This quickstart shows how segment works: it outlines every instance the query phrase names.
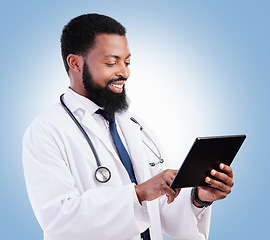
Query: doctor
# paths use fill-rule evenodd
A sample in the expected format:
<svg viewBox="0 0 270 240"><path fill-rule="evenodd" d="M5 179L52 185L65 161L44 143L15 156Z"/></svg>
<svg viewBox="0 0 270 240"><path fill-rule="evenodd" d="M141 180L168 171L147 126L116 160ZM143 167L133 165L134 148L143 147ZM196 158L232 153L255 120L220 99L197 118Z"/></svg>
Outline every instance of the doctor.
<svg viewBox="0 0 270 240"><path fill-rule="evenodd" d="M210 172L217 180L207 177L206 181L210 187L199 187L192 191L188 189L171 190L169 186L178 171L169 169L170 165L153 133L136 117L127 111L128 105L125 90L125 84L130 74L129 67L131 55L125 35L126 30L120 23L109 17L96 14L86 14L73 19L63 29L61 40L61 47L63 59L70 81L70 86L66 90L62 100L89 138L103 166L110 171L110 178L102 183L96 177L97 162L94 154L82 132L71 118L60 102L52 106L28 127L23 140L23 163L28 194L35 214L44 232L44 240L137 240L142 239L163 240L162 232L175 238L192 239L208 239L211 209L210 204L214 201L224 198L229 194L233 185L232 168L223 164L219 165L222 171L214 171ZM111 130L113 124L106 116L115 117L114 131L118 134L118 144ZM143 127L148 136L143 133L139 125L130 120L131 116L135 118ZM119 138L125 152L124 157L119 148ZM158 152L163 157L159 159Z"/></svg>

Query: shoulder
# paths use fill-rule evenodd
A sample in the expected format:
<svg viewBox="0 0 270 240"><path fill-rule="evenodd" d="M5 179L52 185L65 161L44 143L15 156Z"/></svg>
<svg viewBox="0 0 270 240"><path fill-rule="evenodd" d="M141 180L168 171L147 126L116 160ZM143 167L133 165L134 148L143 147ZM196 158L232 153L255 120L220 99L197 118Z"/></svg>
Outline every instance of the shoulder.
<svg viewBox="0 0 270 240"><path fill-rule="evenodd" d="M43 133L47 132L47 133L53 130L61 128L62 125L63 127L63 122L66 117L66 114L60 103L57 103L51 106L33 120L33 122L29 125L27 129L26 128L25 136L36 134L43 132Z"/></svg>
<svg viewBox="0 0 270 240"><path fill-rule="evenodd" d="M35 118L30 126L33 125L43 124L48 123L55 123L59 122L65 117L66 113L62 106L61 106L60 102L51 106L38 116Z"/></svg>

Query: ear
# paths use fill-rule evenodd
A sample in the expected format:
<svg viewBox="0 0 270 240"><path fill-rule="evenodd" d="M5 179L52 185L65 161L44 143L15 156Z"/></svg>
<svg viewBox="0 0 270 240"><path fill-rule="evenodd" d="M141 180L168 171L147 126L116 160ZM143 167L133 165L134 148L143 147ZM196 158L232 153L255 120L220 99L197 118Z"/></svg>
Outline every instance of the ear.
<svg viewBox="0 0 270 240"><path fill-rule="evenodd" d="M83 65L83 61L81 56L72 54L69 54L67 58L67 62L69 66L70 70L72 70L78 73L82 71Z"/></svg>

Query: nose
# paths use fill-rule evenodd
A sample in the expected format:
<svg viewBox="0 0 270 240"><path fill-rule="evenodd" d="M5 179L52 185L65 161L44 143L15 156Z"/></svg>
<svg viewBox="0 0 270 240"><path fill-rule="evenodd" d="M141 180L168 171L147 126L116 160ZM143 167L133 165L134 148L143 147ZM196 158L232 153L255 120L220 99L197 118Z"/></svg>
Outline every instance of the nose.
<svg viewBox="0 0 270 240"><path fill-rule="evenodd" d="M130 71L127 65L125 63L121 65L118 70L116 74L117 77L128 78L130 74Z"/></svg>

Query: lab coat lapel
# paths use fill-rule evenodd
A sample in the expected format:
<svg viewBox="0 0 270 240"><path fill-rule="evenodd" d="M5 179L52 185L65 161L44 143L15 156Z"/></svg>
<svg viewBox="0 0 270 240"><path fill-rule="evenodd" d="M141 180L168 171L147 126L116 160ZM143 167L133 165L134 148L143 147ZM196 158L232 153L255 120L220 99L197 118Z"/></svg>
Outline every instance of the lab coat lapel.
<svg viewBox="0 0 270 240"><path fill-rule="evenodd" d="M86 127L88 130L92 132L92 134L96 136L103 144L111 153L114 157L115 159L119 159L119 158L111 143L107 137L105 135L102 129L97 123L93 116L87 111L86 110L84 117L83 117L81 122L82 126Z"/></svg>
<svg viewBox="0 0 270 240"><path fill-rule="evenodd" d="M145 161L143 151L143 146L140 129L140 126L136 124L130 120L130 116L129 114L125 114L123 115L118 115L116 116L117 120L125 138L125 140L127 144L130 156L133 166L137 181L139 183L143 182L147 178L147 173L146 169L148 168L147 163L147 158Z"/></svg>
<svg viewBox="0 0 270 240"><path fill-rule="evenodd" d="M90 112L86 110L82 103L68 91L67 91L64 97L66 104L79 122L86 131L87 132L92 134L96 137L103 143L104 147L108 149L114 157L115 159L119 159L119 158L111 143L107 138L102 130L102 128L98 125L96 121ZM82 115L81 113L79 117L76 113L76 112L79 108L82 112ZM91 135L88 134L90 138L91 140Z"/></svg>

